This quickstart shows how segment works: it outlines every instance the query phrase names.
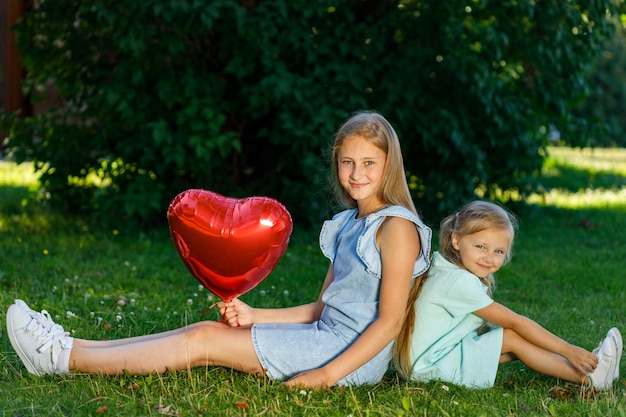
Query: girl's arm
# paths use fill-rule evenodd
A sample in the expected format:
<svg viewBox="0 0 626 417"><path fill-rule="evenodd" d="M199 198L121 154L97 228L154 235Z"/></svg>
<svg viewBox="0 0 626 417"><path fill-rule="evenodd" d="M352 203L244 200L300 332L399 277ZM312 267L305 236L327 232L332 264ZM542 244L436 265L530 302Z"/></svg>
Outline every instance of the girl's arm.
<svg viewBox="0 0 626 417"><path fill-rule="evenodd" d="M561 356L567 359L581 374L585 375L589 371L587 363L597 363L597 358L590 352L584 349L569 343L550 332L531 319L516 313L499 303L493 302L488 306L476 311L474 314L505 329L510 329L534 345ZM502 351L502 354L511 353Z"/></svg>
<svg viewBox="0 0 626 417"><path fill-rule="evenodd" d="M319 296L315 302L297 306L284 308L265 309L261 308L254 308L246 304L237 298L227 303L222 302L218 303L224 322L233 327L248 327L255 323L277 323L281 322L298 323L310 323L319 319L324 305L322 301L322 295L333 279L332 265L330 265Z"/></svg>
<svg viewBox="0 0 626 417"><path fill-rule="evenodd" d="M396 337L402 326L411 283L411 279L415 261L420 254L420 240L416 229L413 223L405 219L397 217L390 217L381 226L378 233L377 243L381 253L383 269L378 317L345 352L323 367L297 375L285 383L291 387L304 387L321 388L331 386L367 362L380 352L384 347Z"/></svg>

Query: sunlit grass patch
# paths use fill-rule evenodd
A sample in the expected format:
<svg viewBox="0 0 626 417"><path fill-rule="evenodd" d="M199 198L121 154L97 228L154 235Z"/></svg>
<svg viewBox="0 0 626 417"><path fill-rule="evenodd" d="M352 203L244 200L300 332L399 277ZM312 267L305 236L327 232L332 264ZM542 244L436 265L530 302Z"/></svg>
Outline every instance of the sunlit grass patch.
<svg viewBox="0 0 626 417"><path fill-rule="evenodd" d="M544 190L529 197L528 202L532 204L565 208L601 208L622 207L626 206L626 149L578 149L559 147L548 148L548 157L545 162L540 176L537 180Z"/></svg>
<svg viewBox="0 0 626 417"><path fill-rule="evenodd" d="M556 147L550 147L548 150L548 159L553 161L560 165L572 166L598 173L600 172L604 173L620 175L626 177L626 149L620 148L582 148Z"/></svg>
<svg viewBox="0 0 626 417"><path fill-rule="evenodd" d="M33 192L38 186L39 174L35 173L34 168L34 164L29 162L18 164L7 161L0 161L0 184L4 187L26 187Z"/></svg>
<svg viewBox="0 0 626 417"><path fill-rule="evenodd" d="M593 209L605 208L626 207L626 188L622 188L618 190L594 189L588 188L580 192L573 193L566 190L557 189L553 189L543 194L534 194L527 199L528 203L538 204L544 206L551 206L563 208L595 208Z"/></svg>
<svg viewBox="0 0 626 417"><path fill-rule="evenodd" d="M12 162L0 161L0 213L5 214L0 217L0 231L6 228L8 222L22 221L27 207L39 188L38 181L39 176L35 174L32 163L16 164ZM32 221L28 218L27 222Z"/></svg>

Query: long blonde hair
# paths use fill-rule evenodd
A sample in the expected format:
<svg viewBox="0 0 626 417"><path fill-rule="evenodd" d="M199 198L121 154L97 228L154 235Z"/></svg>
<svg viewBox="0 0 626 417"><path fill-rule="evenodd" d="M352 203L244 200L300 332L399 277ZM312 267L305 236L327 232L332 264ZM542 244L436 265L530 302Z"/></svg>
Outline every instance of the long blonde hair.
<svg viewBox="0 0 626 417"><path fill-rule="evenodd" d="M404 315L403 323L400 332L396 337L393 347L393 360L396 370L402 377L406 378L410 377L412 370L412 366L410 354L412 335L414 330L416 314L415 309L415 303L421 291L428 272L425 272L417 277L416 277L410 291Z"/></svg>
<svg viewBox="0 0 626 417"><path fill-rule="evenodd" d="M338 178L338 155L340 146L346 138L353 136L361 136L386 153L386 162L383 174L383 180L378 192L378 198L385 204L402 206L418 215L408 187L399 138L390 123L381 115L374 111L361 111L356 113L343 124L337 132L332 150L332 158L335 196L338 202L346 207L353 208L357 206L356 202L341 185ZM404 315L403 325L395 341L393 348L394 363L400 372L410 369L410 344L414 326L415 316L414 304L421 290L426 273L416 277L410 291Z"/></svg>

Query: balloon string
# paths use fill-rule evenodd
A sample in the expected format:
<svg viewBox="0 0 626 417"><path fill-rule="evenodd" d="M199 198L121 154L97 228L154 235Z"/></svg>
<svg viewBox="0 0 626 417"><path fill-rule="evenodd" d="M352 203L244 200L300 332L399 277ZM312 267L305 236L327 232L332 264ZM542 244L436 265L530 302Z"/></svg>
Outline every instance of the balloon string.
<svg viewBox="0 0 626 417"><path fill-rule="evenodd" d="M205 309L201 316L201 318L202 320L207 313L210 310L218 304L218 302L215 302L207 308ZM222 320L223 322L223 319Z"/></svg>
<svg viewBox="0 0 626 417"><path fill-rule="evenodd" d="M203 319L207 312L217 305L219 303L217 302L211 305L206 309L204 311L201 316L201 319ZM227 307L226 307L220 321L225 324L227 324L227 323L224 317L226 313L227 309ZM237 327L240 327L240 325L237 321Z"/></svg>

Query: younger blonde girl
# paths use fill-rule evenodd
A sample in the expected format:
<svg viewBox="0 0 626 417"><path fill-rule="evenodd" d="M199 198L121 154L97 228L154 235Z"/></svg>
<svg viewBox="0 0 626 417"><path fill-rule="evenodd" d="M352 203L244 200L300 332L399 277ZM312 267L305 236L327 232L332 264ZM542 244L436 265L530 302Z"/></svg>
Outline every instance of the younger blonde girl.
<svg viewBox="0 0 626 417"><path fill-rule="evenodd" d="M473 388L484 388L493 386L499 364L519 360L535 371L565 380L592 386L597 390L608 390L619 375L619 365L622 352L622 339L618 328L610 329L605 339L593 353L567 342L551 333L532 320L514 312L491 298L491 291L494 285L493 274L510 260L516 226L515 218L497 204L475 200L442 221L440 233L440 250L434 253L431 267L415 305L416 316L409 357L409 366L401 369L412 379L422 381L440 380ZM485 329L484 322L491 323L491 329Z"/></svg>

